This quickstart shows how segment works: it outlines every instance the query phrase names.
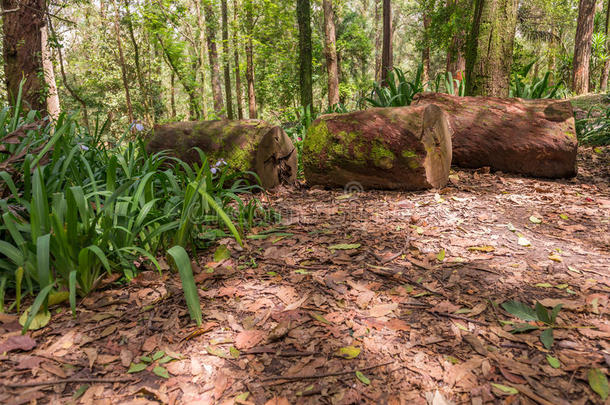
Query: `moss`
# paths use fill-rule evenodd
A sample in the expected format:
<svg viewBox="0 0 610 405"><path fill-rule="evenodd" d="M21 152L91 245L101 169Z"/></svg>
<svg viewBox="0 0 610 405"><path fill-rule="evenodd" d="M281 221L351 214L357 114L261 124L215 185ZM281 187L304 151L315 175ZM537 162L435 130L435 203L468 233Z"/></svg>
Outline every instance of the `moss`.
<svg viewBox="0 0 610 405"><path fill-rule="evenodd" d="M249 140L246 144L240 147L233 148L233 149L230 155L227 159L227 163L229 167L237 171L246 171L252 169L252 158L255 146L253 141Z"/></svg>
<svg viewBox="0 0 610 405"><path fill-rule="evenodd" d="M371 150L371 156L376 167L380 167L386 169L391 169L394 164L395 156L393 152L385 147L382 142L376 141Z"/></svg>
<svg viewBox="0 0 610 405"><path fill-rule="evenodd" d="M415 152L416 151L410 150L405 150L401 152L402 157L405 158L410 158L415 157L417 156Z"/></svg>
<svg viewBox="0 0 610 405"><path fill-rule="evenodd" d="M315 154L320 154L324 149L325 145L328 145L331 137L329 130L325 121L319 121L316 125L312 125L309 130L307 134L304 145L305 149L310 151Z"/></svg>

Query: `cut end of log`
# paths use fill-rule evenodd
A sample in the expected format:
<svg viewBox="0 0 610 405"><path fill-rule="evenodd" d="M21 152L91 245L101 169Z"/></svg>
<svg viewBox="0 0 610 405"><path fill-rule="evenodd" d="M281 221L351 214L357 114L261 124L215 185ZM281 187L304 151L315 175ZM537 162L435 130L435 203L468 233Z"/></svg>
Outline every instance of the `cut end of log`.
<svg viewBox="0 0 610 405"><path fill-rule="evenodd" d="M423 116L421 140L425 147L427 154L423 164L426 172L426 178L429 184L435 188L440 188L446 185L448 179L452 158L452 153L451 132L446 114L437 106L433 105L428 105L424 111Z"/></svg>

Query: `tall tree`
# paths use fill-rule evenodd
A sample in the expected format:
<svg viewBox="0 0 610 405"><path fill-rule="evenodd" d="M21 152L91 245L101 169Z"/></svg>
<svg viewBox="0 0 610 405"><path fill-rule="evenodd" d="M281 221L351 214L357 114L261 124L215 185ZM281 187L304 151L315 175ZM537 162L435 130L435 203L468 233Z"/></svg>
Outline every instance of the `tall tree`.
<svg viewBox="0 0 610 405"><path fill-rule="evenodd" d="M242 87L240 70L239 53L238 25L238 0L234 0L233 5L234 10L233 25L233 48L234 52L235 74L235 83L236 95L237 113L238 119L243 119L242 92Z"/></svg>
<svg viewBox="0 0 610 405"><path fill-rule="evenodd" d="M45 26L46 0L2 0L3 28L3 40L4 72L7 91L10 102L15 102L17 98L21 81L24 79L22 98L24 108L45 112L44 82L39 75L42 70L42 52L41 31Z"/></svg>
<svg viewBox="0 0 610 405"><path fill-rule="evenodd" d="M383 0L383 39L382 50L381 73L381 84L387 87L387 77L389 72L393 69L392 40L392 25L391 0Z"/></svg>
<svg viewBox="0 0 610 405"><path fill-rule="evenodd" d="M465 65L466 63L463 49L465 42L465 38L466 34L465 30L462 26L458 25L455 29L453 36L447 50L446 67L446 71L452 73L452 75L455 79L462 80L465 69ZM449 10L450 14L455 15L457 12L458 0L447 0L447 4L446 6ZM466 2L462 1L460 5L464 7Z"/></svg>
<svg viewBox="0 0 610 405"><path fill-rule="evenodd" d="M583 94L589 92L589 67L591 55L591 43L594 25L595 8L596 0L580 0L576 32L574 44L573 71L572 90L577 94Z"/></svg>
<svg viewBox="0 0 610 405"><path fill-rule="evenodd" d="M310 4L310 0L297 0L297 4L296 11L299 30L299 71L300 93L300 101L302 106L313 109L312 69L312 53Z"/></svg>
<svg viewBox="0 0 610 405"><path fill-rule="evenodd" d="M517 19L517 12L518 0L474 0L474 18L468 42L468 48L466 56L466 93L471 95L507 97L509 93L510 74L512 65L513 49Z"/></svg>
<svg viewBox="0 0 610 405"><path fill-rule="evenodd" d="M114 24L115 38L117 43L117 47L119 58L119 63L121 71L122 80L124 88L125 94L126 104L129 121L130 123L134 123L134 117L127 74L127 70L120 32L119 21L119 8L117 7L116 0L112 0L113 6L115 11L114 16Z"/></svg>
<svg viewBox="0 0 610 405"><path fill-rule="evenodd" d="M336 38L334 16L332 0L323 0L324 21L325 35L325 50L326 64L328 79L328 96L329 108L339 103L339 91L338 68L338 63L336 45Z"/></svg>
<svg viewBox="0 0 610 405"><path fill-rule="evenodd" d="M233 119L232 93L231 88L231 80L230 59L228 31L228 13L227 0L221 0L222 28L223 63L224 73L225 91L227 115L228 119Z"/></svg>
<svg viewBox="0 0 610 405"><path fill-rule="evenodd" d="M604 64L600 81L600 89L602 92L606 92L609 73L610 71L610 58L607 58ZM609 39L610 31L610 0L609 0L606 5L605 33L606 39L606 49L610 48L610 37Z"/></svg>
<svg viewBox="0 0 610 405"><path fill-rule="evenodd" d="M382 49L383 30L382 25L380 22L382 19L381 13L382 7L382 0L374 0L375 4L374 24L375 40L375 81L381 81L381 71Z"/></svg>
<svg viewBox="0 0 610 405"><path fill-rule="evenodd" d="M206 32L210 69L212 92L214 104L214 110L217 115L224 116L224 104L220 79L218 56L216 41L217 23L212 3L210 0L203 0L206 22Z"/></svg>
<svg viewBox="0 0 610 405"><path fill-rule="evenodd" d="M429 81L430 75L430 51L429 36L430 20L430 16L428 8L428 2L424 1L423 14L423 33L422 56L422 80L425 84Z"/></svg>
<svg viewBox="0 0 610 405"><path fill-rule="evenodd" d="M56 83L52 58L48 41L48 38L47 25L41 27L41 53L43 69L43 74L46 87L46 104L48 115L54 120L56 121L61 111L59 97Z"/></svg>
<svg viewBox="0 0 610 405"><path fill-rule="evenodd" d="M206 51L205 28L205 23L204 16L201 5L201 0L193 0L195 6L197 21L198 38L197 38L199 50L198 49L199 65L199 86L201 90L202 99L202 117L207 120L207 113L205 91L205 57Z"/></svg>
<svg viewBox="0 0 610 405"><path fill-rule="evenodd" d="M254 81L254 71L253 48L254 21L253 14L253 0L246 0L246 29L247 33L246 50L246 69L247 91L248 95L249 117L251 119L257 119L257 108Z"/></svg>

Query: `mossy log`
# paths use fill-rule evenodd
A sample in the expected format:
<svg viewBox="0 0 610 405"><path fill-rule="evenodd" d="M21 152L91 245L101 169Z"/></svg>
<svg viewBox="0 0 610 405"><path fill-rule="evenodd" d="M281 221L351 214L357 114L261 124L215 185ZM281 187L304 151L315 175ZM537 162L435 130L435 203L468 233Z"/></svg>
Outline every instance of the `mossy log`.
<svg viewBox="0 0 610 405"><path fill-rule="evenodd" d="M540 100L507 99L490 97L460 97L436 93L424 93L416 96L413 106L438 105L448 114L450 124L453 130L453 164L467 168L478 168L487 166L494 170L536 177L559 178L575 176L577 171L576 158L578 144L572 106L569 101L544 99Z"/></svg>
<svg viewBox="0 0 610 405"><path fill-rule="evenodd" d="M344 187L353 182L357 182L364 188L415 190L444 186L448 179L451 160L451 135L446 116L441 109L435 106L423 107L377 108L344 114L323 115L311 124L304 142L302 160L306 181L311 185L335 186Z"/></svg>
<svg viewBox="0 0 610 405"><path fill-rule="evenodd" d="M224 159L230 169L238 171L253 171L258 175L264 188L269 189L277 186L282 183L292 183L296 182L297 166L297 153L291 140L281 128L259 120L216 120L212 121L193 121L156 125L151 138L147 145L147 149L150 153L164 150L188 163L200 163L199 153L193 148L197 147L206 153L211 164L220 159Z"/></svg>

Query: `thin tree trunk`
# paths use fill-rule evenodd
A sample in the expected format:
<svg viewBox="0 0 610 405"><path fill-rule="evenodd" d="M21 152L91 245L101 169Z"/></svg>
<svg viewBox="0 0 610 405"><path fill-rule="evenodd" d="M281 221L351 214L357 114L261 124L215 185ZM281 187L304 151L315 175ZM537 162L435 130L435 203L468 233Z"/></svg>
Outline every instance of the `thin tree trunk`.
<svg viewBox="0 0 610 405"><path fill-rule="evenodd" d="M375 21L374 25L375 37L375 81L378 82L381 80L381 70L382 50L382 46L383 30L378 27L380 27L381 13L381 6L382 0L375 0Z"/></svg>
<svg viewBox="0 0 610 405"><path fill-rule="evenodd" d="M4 75L8 94L9 102L14 103L17 99L21 81L24 80L22 91L22 108L45 112L44 81L37 75L42 69L41 29L45 27L45 18L46 4L45 0L2 0L2 10L12 10L3 15L3 24Z"/></svg>
<svg viewBox="0 0 610 405"><path fill-rule="evenodd" d="M589 90L589 68L591 53L591 43L593 31L596 0L580 0L579 7L579 11L574 46L572 90L577 94L586 94Z"/></svg>
<svg viewBox="0 0 610 405"><path fill-rule="evenodd" d="M600 88L601 92L606 92L607 88L608 78L610 70L610 59L607 59L604 64L604 65L600 82ZM608 2L606 5L606 15L605 26L606 46L607 50L610 46L609 30L610 28L610 0Z"/></svg>
<svg viewBox="0 0 610 405"><path fill-rule="evenodd" d="M338 61L336 47L336 38L333 7L332 0L323 0L324 19L325 39L325 53L328 78L328 97L329 107L332 107L339 103Z"/></svg>
<svg viewBox="0 0 610 405"><path fill-rule="evenodd" d="M144 106L145 120L150 126L154 123L150 114L149 99L147 90L145 85L141 67L140 64L140 49L135 36L129 4L129 0L124 0L125 9L127 18L127 24L129 35L134 51L134 59L138 84Z"/></svg>
<svg viewBox="0 0 610 405"><path fill-rule="evenodd" d="M217 24L212 4L211 2L205 2L204 9L206 21L206 31L211 80L212 90L214 105L214 110L217 116L225 117L224 104L220 79L220 73L216 43L216 38Z"/></svg>
<svg viewBox="0 0 610 405"><path fill-rule="evenodd" d="M296 11L299 30L299 67L300 97L301 105L306 108L314 109L313 102L312 79L312 53L311 30L311 17L310 0L297 0L297 7Z"/></svg>
<svg viewBox="0 0 610 405"><path fill-rule="evenodd" d="M83 98L79 96L69 83L65 72L63 56L62 51L62 47L58 45L57 50L60 66L60 71L64 87L65 87L73 98L81 105L83 114L83 119L86 127L88 131L90 130L88 112L87 106ZM54 29L51 17L48 20L48 25L52 35L58 40L58 37Z"/></svg>
<svg viewBox="0 0 610 405"><path fill-rule="evenodd" d="M422 64L423 68L422 71L422 80L424 84L424 88L427 88L427 84L430 79L430 56L429 37L428 33L430 22L430 18L427 10L423 10L423 26L424 30L423 37L422 60ZM428 7L425 4L424 7Z"/></svg>
<svg viewBox="0 0 610 405"><path fill-rule="evenodd" d="M222 45L223 53L224 75L225 88L226 106L228 119L232 119L234 118L232 101L230 59L228 31L228 13L227 0L221 0L222 28L222 39L223 43Z"/></svg>
<svg viewBox="0 0 610 405"><path fill-rule="evenodd" d="M119 21L119 10L116 3L116 0L112 0L113 6L115 10L114 17L114 28L118 51L119 57L119 63L121 70L122 78L125 94L127 111L130 125L134 122L134 118L129 88L129 85L127 76L127 72L120 34Z"/></svg>
<svg viewBox="0 0 610 405"><path fill-rule="evenodd" d="M381 72L380 76L381 78L381 86L387 86L387 77L389 72L393 69L392 58L392 33L391 2L390 0L383 0L383 40L382 51Z"/></svg>
<svg viewBox="0 0 610 405"><path fill-rule="evenodd" d="M205 58L206 50L205 29L205 25L204 16L201 9L201 0L194 0L195 7L197 16L197 23L199 34L199 56L200 66L199 70L200 78L200 91L202 100L202 104L201 108L202 112L202 117L207 120L207 112L205 92Z"/></svg>
<svg viewBox="0 0 610 405"><path fill-rule="evenodd" d="M465 71L465 65L466 63L463 50L465 34L465 30L459 26L452 39L447 51L446 70L447 72L451 72L453 78L457 80L463 80L463 75ZM455 15L457 6L457 0L448 0L447 7L452 9L451 12Z"/></svg>
<svg viewBox="0 0 610 405"><path fill-rule="evenodd" d="M48 40L47 25L41 27L41 51L44 78L47 90L46 99L47 112L55 122L61 113L60 100L58 94L53 65Z"/></svg>
<svg viewBox="0 0 610 405"><path fill-rule="evenodd" d="M234 52L235 74L235 85L236 95L237 111L238 119L243 119L242 85L241 80L239 57L239 51L238 28L238 0L234 0L233 5L234 9L233 28L233 44Z"/></svg>
<svg viewBox="0 0 610 405"><path fill-rule="evenodd" d="M253 38L252 40L254 26L253 13L252 6L253 8L252 0L248 0L248 3L246 7L246 14L247 36L248 36L246 44L246 71L247 87L249 110L249 119L257 119L257 108L254 84L253 45Z"/></svg>
<svg viewBox="0 0 610 405"><path fill-rule="evenodd" d="M170 102L171 114L171 118L174 119L176 118L176 114L175 95L175 75L174 71L170 69L171 70L170 75Z"/></svg>
<svg viewBox="0 0 610 405"><path fill-rule="evenodd" d="M474 16L473 23L469 39L468 50L466 57L466 90L468 95L506 97L509 93L510 76L517 17L518 0L475 0Z"/></svg>

